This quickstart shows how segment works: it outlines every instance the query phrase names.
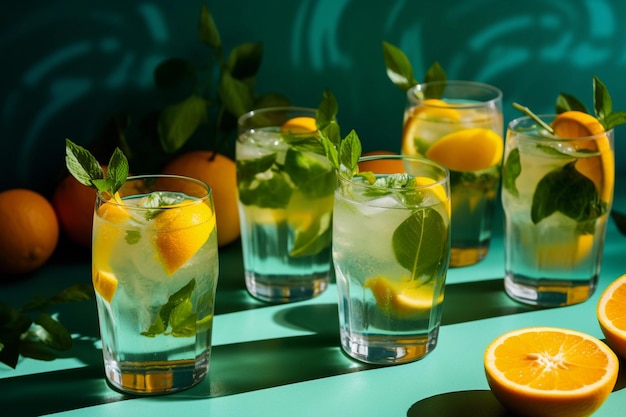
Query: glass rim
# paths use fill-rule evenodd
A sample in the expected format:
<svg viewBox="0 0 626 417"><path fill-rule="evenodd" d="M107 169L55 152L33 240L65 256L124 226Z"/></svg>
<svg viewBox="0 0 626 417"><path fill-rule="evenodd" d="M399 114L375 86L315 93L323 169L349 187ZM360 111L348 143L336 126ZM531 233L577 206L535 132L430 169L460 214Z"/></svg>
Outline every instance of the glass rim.
<svg viewBox="0 0 626 417"><path fill-rule="evenodd" d="M613 128L601 133L593 135L577 137L569 137L549 136L549 133L535 121L532 117L526 115L515 118L508 123L507 132L512 132L518 137L522 137L526 140L539 141L562 142L577 141L589 141L596 140L603 137L612 138L613 134ZM548 124L559 115L556 113L546 113L535 115ZM520 128L520 124L531 120L533 124L528 126L524 129Z"/></svg>
<svg viewBox="0 0 626 417"><path fill-rule="evenodd" d="M277 112L284 112L289 111L293 112L310 113L314 115L317 113L317 109L311 107L301 106L291 106L288 105L284 106L278 106L264 107L251 110L246 112L242 114L237 118L237 122L238 126L247 128L248 129L254 129L244 126L243 122L257 115L262 114Z"/></svg>
<svg viewBox="0 0 626 417"><path fill-rule="evenodd" d="M192 196L194 199L184 203L180 203L173 206L166 206L158 207L161 209L186 207L206 203L212 196L212 189L207 183L201 180L187 176L171 174L139 174L137 175L132 175L127 177L122 187L123 187L130 182L151 179L166 179L179 180L195 184L204 189L207 192L201 197ZM112 204L116 206L130 208L134 210L154 210L154 208L134 206L130 206L125 204L120 204L110 193L96 190L96 198L104 203ZM129 194L125 196L136 195L134 194ZM158 191L160 190L153 190L150 192Z"/></svg>
<svg viewBox="0 0 626 417"><path fill-rule="evenodd" d="M439 81L434 81L418 83L410 88L406 91L407 97L411 104L416 104L427 99L418 97L416 91L423 91L427 86L462 87L467 87L475 89L477 91L486 91L492 94L491 98L482 99L478 99L473 103L448 103L444 105L439 105L435 103L430 103L426 106L438 108L447 108L454 107L464 109L469 109L483 107L497 102L501 102L503 97L503 91L494 85L476 81L458 80L443 80Z"/></svg>
<svg viewBox="0 0 626 417"><path fill-rule="evenodd" d="M435 182L428 184L418 185L410 191L433 188L438 185L445 186L446 183L449 183L450 177L450 170L441 164L424 157L409 155L397 154L399 155L376 154L378 155L371 155L361 156L358 161L360 163L374 160L391 159L395 159L410 160L424 164L434 168L440 170L442 174L442 178L438 179L432 178ZM339 170L337 176L342 182L349 183L359 187L381 190L380 188L366 182L354 182L354 177L348 178ZM391 188L387 191L394 193L401 193L407 190L398 188L397 189ZM395 174L380 174L384 176L393 175ZM417 176L406 173L412 177L416 177Z"/></svg>

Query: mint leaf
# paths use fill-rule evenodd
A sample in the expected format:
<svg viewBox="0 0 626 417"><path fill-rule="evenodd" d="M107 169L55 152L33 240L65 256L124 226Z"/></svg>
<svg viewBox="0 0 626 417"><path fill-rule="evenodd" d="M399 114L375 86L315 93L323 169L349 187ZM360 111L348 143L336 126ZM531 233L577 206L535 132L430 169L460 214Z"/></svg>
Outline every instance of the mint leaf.
<svg viewBox="0 0 626 417"><path fill-rule="evenodd" d="M335 184L335 173L331 170L326 162L319 157L312 156L312 155L289 148L286 152L284 170L298 190L309 197L316 198L326 196L333 193Z"/></svg>
<svg viewBox="0 0 626 417"><path fill-rule="evenodd" d="M164 334L167 330L168 326L172 325L172 335L176 337L183 335L187 335L188 329L187 317L196 313L191 313L191 297L193 293L196 282L195 278L168 298L168 302L160 308L159 312L155 320L146 331L141 332L141 335L148 337L154 337L160 334Z"/></svg>
<svg viewBox="0 0 626 417"><path fill-rule="evenodd" d="M448 255L448 247L449 231L445 224L444 220L437 210L429 207L424 207L413 211L411 215L397 227L393 234L392 245L396 260L405 268L411 272L411 279L423 283L438 275L438 271L445 266L445 261Z"/></svg>
<svg viewBox="0 0 626 417"><path fill-rule="evenodd" d="M293 246L289 256L292 257L314 256L330 246L332 240L331 215L327 216L316 216L310 226L304 230L300 229L295 229L295 236Z"/></svg>
<svg viewBox="0 0 626 417"><path fill-rule="evenodd" d="M519 192L516 186L516 181L521 173L521 168L519 148L515 148L509 153L503 167L503 185L504 189L508 191L512 196L519 197Z"/></svg>
<svg viewBox="0 0 626 417"><path fill-rule="evenodd" d="M383 41L383 53L387 76L392 82L395 85L403 91L406 91L418 83L414 76L413 68L407 56L402 50L388 42Z"/></svg>
<svg viewBox="0 0 626 417"><path fill-rule="evenodd" d="M545 175L538 183L534 193L531 209L531 220L536 224L556 212L560 212L566 216L578 222L593 220L605 213L607 209L606 204L602 202L593 181L576 170L574 162L570 162L562 167L554 170Z"/></svg>
<svg viewBox="0 0 626 417"><path fill-rule="evenodd" d="M82 184L94 188L93 179L104 179L104 173L101 166L91 153L81 146L73 143L70 139L66 139L66 165L71 174Z"/></svg>
<svg viewBox="0 0 626 417"><path fill-rule="evenodd" d="M562 113L566 111L580 111L586 113L588 113L586 106L582 103L575 97L571 95L565 93L561 93L557 98L556 105L556 113L558 114Z"/></svg>
<svg viewBox="0 0 626 417"><path fill-rule="evenodd" d="M238 181L239 198L242 204L247 205L255 205L262 208L286 208L293 191L293 187L286 175L282 172L272 169L261 179L254 178L250 181Z"/></svg>
<svg viewBox="0 0 626 417"><path fill-rule="evenodd" d="M341 141L339 152L339 161L342 166L346 168L350 176L358 173L358 161L362 152L362 147L357 133L352 129L349 134Z"/></svg>
<svg viewBox="0 0 626 417"><path fill-rule="evenodd" d="M424 78L424 82L426 83L440 81L446 81L447 77L445 72L439 63L439 62L435 61L427 71Z"/></svg>
<svg viewBox="0 0 626 417"><path fill-rule="evenodd" d="M236 161L236 170L239 181L252 181L256 175L264 172L270 169L275 163L277 155L276 153L272 153L253 159L240 159Z"/></svg>
<svg viewBox="0 0 626 417"><path fill-rule="evenodd" d="M598 77L594 76L593 79L593 86L594 108L595 114L599 121L603 123L605 119L608 115L612 113L612 100L607 88L599 79Z"/></svg>

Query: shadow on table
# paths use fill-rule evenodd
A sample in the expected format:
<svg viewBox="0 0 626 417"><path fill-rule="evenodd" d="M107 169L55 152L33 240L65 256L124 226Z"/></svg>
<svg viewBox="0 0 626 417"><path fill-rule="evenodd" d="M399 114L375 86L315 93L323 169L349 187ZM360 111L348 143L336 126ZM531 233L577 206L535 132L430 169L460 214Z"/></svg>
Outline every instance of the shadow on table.
<svg viewBox="0 0 626 417"><path fill-rule="evenodd" d="M423 399L413 404L409 409L407 413L407 417L513 417L514 415L508 412L497 400L489 390L472 390L470 391L464 391L445 393Z"/></svg>

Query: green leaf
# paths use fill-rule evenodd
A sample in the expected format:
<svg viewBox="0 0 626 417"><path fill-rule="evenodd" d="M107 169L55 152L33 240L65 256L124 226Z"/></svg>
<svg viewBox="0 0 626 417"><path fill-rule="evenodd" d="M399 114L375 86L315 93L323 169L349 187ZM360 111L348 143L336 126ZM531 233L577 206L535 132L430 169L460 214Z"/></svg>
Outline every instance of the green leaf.
<svg viewBox="0 0 626 417"><path fill-rule="evenodd" d="M594 76L593 81L594 109L597 119L603 122L608 115L612 113L612 100L607 88L600 80L598 77Z"/></svg>
<svg viewBox="0 0 626 417"><path fill-rule="evenodd" d="M263 53L263 47L261 43L257 42L246 43L236 46L231 52L227 61L227 66L231 75L235 78L241 80L252 78L254 78L260 69Z"/></svg>
<svg viewBox="0 0 626 417"><path fill-rule="evenodd" d="M449 247L449 230L446 226L444 220L436 209L425 207L413 211L411 215L397 227L393 234L392 245L396 260L405 268L411 271L411 279L423 283L438 276L438 272L443 268L448 257Z"/></svg>
<svg viewBox="0 0 626 417"><path fill-rule="evenodd" d="M562 113L566 111L580 111L586 113L588 113L586 106L575 97L571 95L565 93L561 93L557 98L556 105L556 113L558 114Z"/></svg>
<svg viewBox="0 0 626 417"><path fill-rule="evenodd" d="M531 209L531 220L536 224L556 212L560 212L566 216L578 222L582 222L596 219L607 210L606 204L602 202L593 181L575 169L575 161L567 164L546 174L538 183L534 193Z"/></svg>
<svg viewBox="0 0 626 417"><path fill-rule="evenodd" d="M190 299L185 299L184 301L174 307L171 311L169 321L171 328L171 334L175 337L190 337L195 335L196 329L197 313L193 312L192 309L193 305Z"/></svg>
<svg viewBox="0 0 626 417"><path fill-rule="evenodd" d="M200 126L207 121L207 115L206 113L207 103L203 98L193 95L178 103L168 106L160 113L158 124L158 131L161 144L164 151L170 153L174 152L180 149Z"/></svg>
<svg viewBox="0 0 626 417"><path fill-rule="evenodd" d="M249 111L253 102L253 98L249 86L242 81L235 78L228 71L224 71L218 85L218 94L225 109L233 115L237 117Z"/></svg>
<svg viewBox="0 0 626 417"><path fill-rule="evenodd" d="M28 330L32 323L31 319L21 311L6 304L0 301L0 343L2 346L0 349L0 362L4 363L12 368L15 368L19 359L20 351L20 343L21 335Z"/></svg>
<svg viewBox="0 0 626 417"><path fill-rule="evenodd" d="M519 192L516 186L516 181L521 173L521 168L519 148L513 148L508 155L504 164L502 177L503 185L504 189L508 191L512 196L519 197Z"/></svg>
<svg viewBox="0 0 626 417"><path fill-rule="evenodd" d="M316 255L330 246L332 238L332 218L330 215L326 216L316 216L310 226L304 230L300 229L295 230L295 234L293 246L288 256L293 258Z"/></svg>
<svg viewBox="0 0 626 417"><path fill-rule="evenodd" d="M264 172L270 169L276 161L277 155L276 153L272 153L253 159L242 159L236 161L236 166L237 176L239 181L252 181L256 175Z"/></svg>
<svg viewBox="0 0 626 417"><path fill-rule="evenodd" d="M138 243L141 239L141 231L137 230L126 230L125 239L125 240L129 245L133 245Z"/></svg>
<svg viewBox="0 0 626 417"><path fill-rule="evenodd" d="M331 124L336 124L336 117L338 113L338 104L336 99L332 92L325 90L323 94L322 100L319 105L316 111L316 123L319 130L324 131ZM334 137L328 137L333 141ZM339 144L339 141L335 142Z"/></svg>
<svg viewBox="0 0 626 417"><path fill-rule="evenodd" d="M284 167L284 172L286 172L296 188L302 193L306 195L310 198L317 198L329 195L333 193L335 186L335 174L321 157L317 157L290 147L286 153Z"/></svg>
<svg viewBox="0 0 626 417"><path fill-rule="evenodd" d="M413 68L407 56L402 50L388 42L383 41L383 54L386 67L386 73L391 82L403 91L406 91L417 84L419 83L414 77L414 73Z"/></svg>
<svg viewBox="0 0 626 417"><path fill-rule="evenodd" d="M255 178L250 181L238 181L238 186L239 198L242 204L247 205L255 205L262 208L286 208L294 188L291 183L284 173L273 168L264 175L263 179L257 179Z"/></svg>
<svg viewBox="0 0 626 417"><path fill-rule="evenodd" d="M609 130L614 128L620 125L626 124L626 111L617 111L619 112L614 112L607 115L603 121L603 123L605 130Z"/></svg>
<svg viewBox="0 0 626 417"><path fill-rule="evenodd" d="M424 83L435 82L440 82L448 80L445 72L439 63L439 62L435 61L427 71L424 78Z"/></svg>
<svg viewBox="0 0 626 417"><path fill-rule="evenodd" d="M156 318L146 331L141 332L141 335L149 337L153 337L159 334L165 333L173 318L173 322L172 327L181 325L185 320L181 317L186 311L186 306L178 307L185 303L191 303L191 298L195 287L196 281L195 279L191 279L185 286L169 297L167 303L161 307Z"/></svg>
<svg viewBox="0 0 626 417"><path fill-rule="evenodd" d="M213 18L205 4L202 4L199 25L199 38L201 42L208 46L212 48L217 49L221 48L221 38Z"/></svg>
<svg viewBox="0 0 626 417"><path fill-rule="evenodd" d="M45 333L38 332L39 339L46 345L54 349L64 351L71 349L73 342L70 332L56 320L46 313L40 313L38 317L34 321L35 324L41 326Z"/></svg>
<svg viewBox="0 0 626 417"><path fill-rule="evenodd" d="M76 144L69 139L66 139L66 165L71 174L82 184L90 187L94 187L93 179L100 179L104 178L104 173L100 164L91 153L81 146Z"/></svg>
<svg viewBox="0 0 626 417"><path fill-rule="evenodd" d="M358 172L358 161L362 152L362 146L357 134L353 129L341 142L339 150L339 162L353 175Z"/></svg>
<svg viewBox="0 0 626 417"><path fill-rule="evenodd" d="M330 164L333 168L337 170L340 168L339 157L339 153L337 148L335 144L331 140L324 136L322 136L320 140L324 148L326 156Z"/></svg>
<svg viewBox="0 0 626 417"><path fill-rule="evenodd" d="M106 178L111 185L109 189L113 195L124 185L129 173L129 166L127 158L119 148L116 147L108 163Z"/></svg>

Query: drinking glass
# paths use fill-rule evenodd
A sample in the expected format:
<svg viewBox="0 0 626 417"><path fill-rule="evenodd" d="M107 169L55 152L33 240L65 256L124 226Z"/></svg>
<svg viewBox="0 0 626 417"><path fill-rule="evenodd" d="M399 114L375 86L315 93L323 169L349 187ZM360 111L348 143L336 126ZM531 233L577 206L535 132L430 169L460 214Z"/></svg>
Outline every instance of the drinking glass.
<svg viewBox="0 0 626 417"><path fill-rule="evenodd" d="M214 302L218 273L218 255L215 218L211 191L207 185L194 179L174 176L147 176L129 177L117 194L97 193L93 229L92 277L96 296L106 378L111 385L120 391L137 394L160 394L183 390L200 382L208 372L210 357Z"/></svg>
<svg viewBox="0 0 626 417"><path fill-rule="evenodd" d="M348 355L360 361L376 364L397 364L419 359L434 349L437 343L444 296L444 288L450 253L450 215L449 176L446 168L430 160L411 156L391 155L361 157L361 163L368 162L368 167L374 174L376 182L372 183L364 176L347 177L339 172L335 198L333 228L333 257L337 283L341 347ZM383 174L389 165L399 162L405 172L397 174ZM377 172L376 164L383 168Z"/></svg>
<svg viewBox="0 0 626 417"><path fill-rule="evenodd" d="M487 255L491 237L496 198L499 186L503 144L502 136L503 124L501 103L502 95L500 90L487 84L465 81L444 81L419 84L407 91L408 104L405 111L402 147L402 154L424 156L449 168L452 208L451 254L450 267L457 267L475 264Z"/></svg>
<svg viewBox="0 0 626 417"><path fill-rule="evenodd" d="M503 174L502 201L505 213L505 291L514 299L528 304L548 306L568 305L581 302L589 298L594 292L600 272L602 255L607 222L612 202L614 177L613 130L587 137L557 137L550 134L530 117L520 117L509 124L506 141ZM556 115L541 115L543 122L549 125Z"/></svg>
<svg viewBox="0 0 626 417"><path fill-rule="evenodd" d="M331 271L330 254L333 196L336 181L334 171L330 165L320 142L315 120L316 109L292 107L275 107L255 110L241 116L239 120L239 134L236 147L237 178L241 224L241 236L246 286L251 295L263 301L279 303L309 299L322 293L327 287Z"/></svg>

